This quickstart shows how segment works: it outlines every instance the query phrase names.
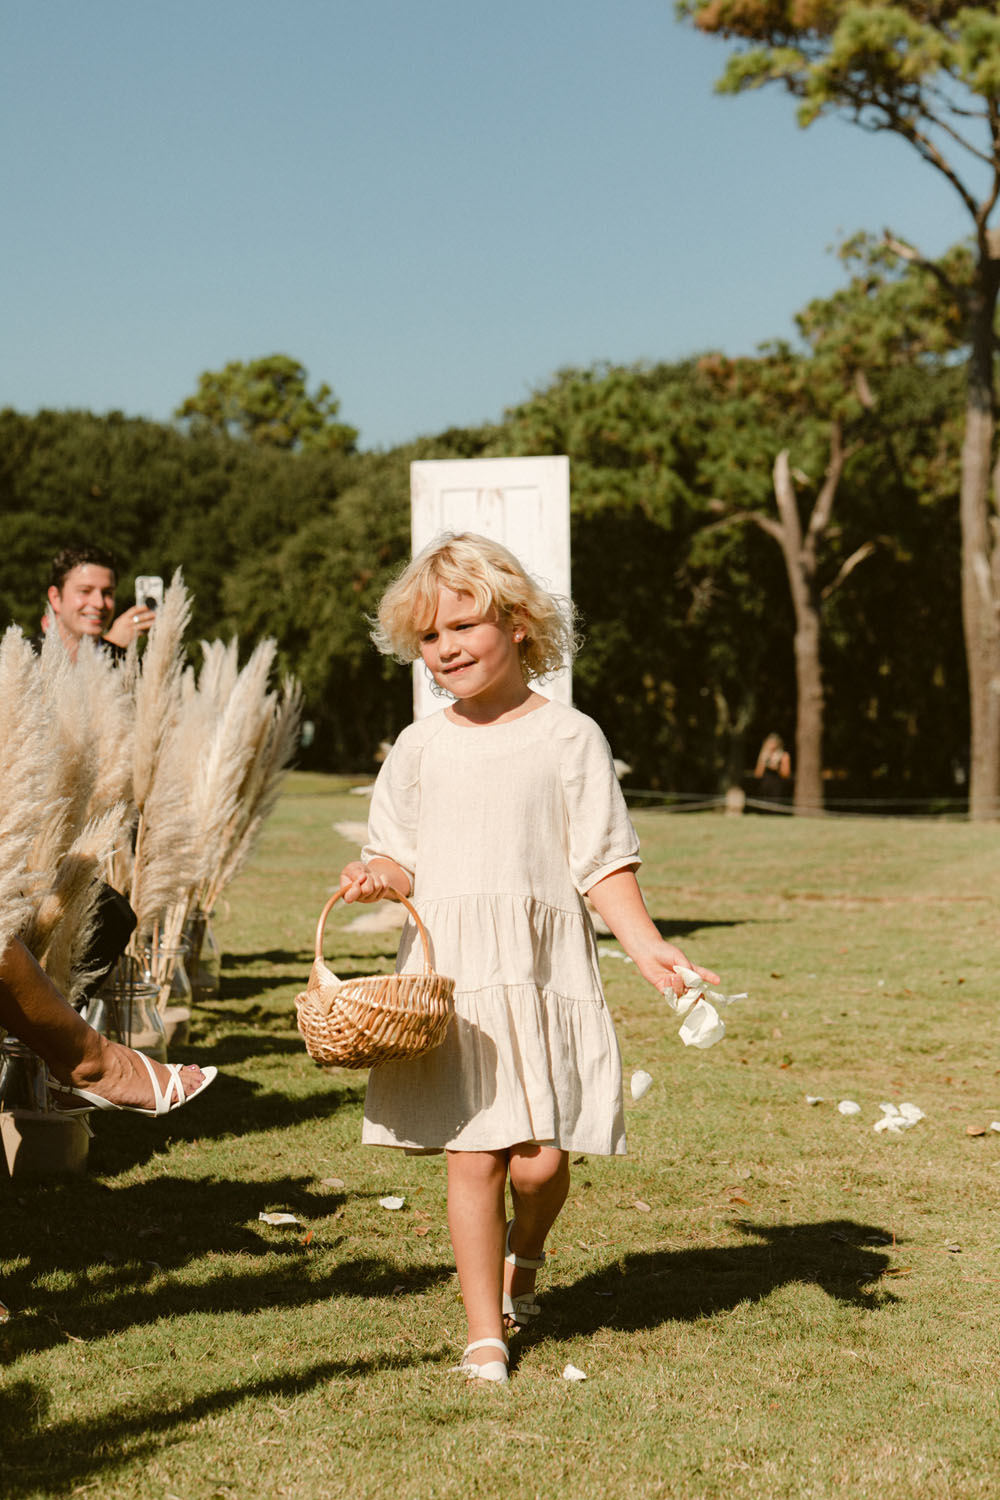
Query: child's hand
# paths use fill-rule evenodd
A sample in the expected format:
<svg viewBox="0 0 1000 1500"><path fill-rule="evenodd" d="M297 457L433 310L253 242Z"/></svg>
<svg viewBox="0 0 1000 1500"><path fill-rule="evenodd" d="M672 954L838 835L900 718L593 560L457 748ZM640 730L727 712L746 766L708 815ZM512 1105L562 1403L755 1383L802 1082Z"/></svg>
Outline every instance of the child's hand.
<svg viewBox="0 0 1000 1500"><path fill-rule="evenodd" d="M343 901L348 904L358 901L365 903L371 903L382 899L388 887L387 879L378 871L358 860L348 863L341 872L340 881L340 890Z"/></svg>
<svg viewBox="0 0 1000 1500"><path fill-rule="evenodd" d="M696 973L709 984L720 984L720 979L716 973L691 962L679 948L662 941L655 949L636 957L635 961L642 975L660 991L671 990L678 999L687 989L686 982L677 971L680 967Z"/></svg>

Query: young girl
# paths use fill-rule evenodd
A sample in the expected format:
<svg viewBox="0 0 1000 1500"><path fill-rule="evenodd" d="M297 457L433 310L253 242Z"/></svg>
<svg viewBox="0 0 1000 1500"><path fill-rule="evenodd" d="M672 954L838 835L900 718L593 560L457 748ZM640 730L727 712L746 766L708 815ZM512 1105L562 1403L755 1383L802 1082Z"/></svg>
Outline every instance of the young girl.
<svg viewBox="0 0 1000 1500"><path fill-rule="evenodd" d="M506 1381L508 1354L504 1333L540 1313L532 1295L545 1241L568 1193L570 1153L624 1154L621 1057L604 997L586 895L650 984L685 991L676 967L693 967L679 949L663 941L645 908L635 876L640 857L606 742L593 720L532 690L529 682L555 672L569 659L574 645L571 614L532 580L509 551L481 535L444 535L411 562L382 598L374 638L380 649L406 662L421 656L435 683L453 701L402 732L379 773L371 804L368 845L340 875L344 901L376 901L390 887L413 899L429 932L434 969L456 979L455 1014L444 1043L418 1059L376 1066L368 1080L363 1141L447 1154L449 1226L468 1324L468 1344L459 1367L472 1378ZM422 968L422 952L411 923L402 936L396 969L404 973ZM506 1223L505 1194L509 1176L513 1215ZM711 984L717 975L696 969Z"/></svg>

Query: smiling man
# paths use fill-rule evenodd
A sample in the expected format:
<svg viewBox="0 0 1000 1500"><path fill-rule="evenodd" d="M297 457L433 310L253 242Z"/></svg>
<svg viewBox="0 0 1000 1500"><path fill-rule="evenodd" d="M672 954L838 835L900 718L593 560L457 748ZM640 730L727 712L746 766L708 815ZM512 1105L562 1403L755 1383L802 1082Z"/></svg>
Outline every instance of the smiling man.
<svg viewBox="0 0 1000 1500"><path fill-rule="evenodd" d="M85 637L104 643L116 656L123 655L130 641L149 629L155 617L153 610L135 606L122 613L112 625L117 577L117 564L113 554L98 546L86 544L64 549L53 559L47 596L63 641L71 655L75 658L80 640Z"/></svg>

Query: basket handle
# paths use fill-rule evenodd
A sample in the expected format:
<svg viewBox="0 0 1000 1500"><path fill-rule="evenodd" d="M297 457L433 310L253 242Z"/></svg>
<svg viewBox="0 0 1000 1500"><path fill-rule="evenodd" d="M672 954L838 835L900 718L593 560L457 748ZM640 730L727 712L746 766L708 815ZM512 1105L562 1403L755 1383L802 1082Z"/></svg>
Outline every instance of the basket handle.
<svg viewBox="0 0 1000 1500"><path fill-rule="evenodd" d="M424 967L424 974L433 973L426 930L416 910L407 898L388 885L384 890L382 899L393 900L402 903L409 913L417 929L423 947ZM327 901L322 910L318 920L315 941L315 957L318 962L323 962L323 944L325 924L328 915L343 893L338 889Z"/></svg>

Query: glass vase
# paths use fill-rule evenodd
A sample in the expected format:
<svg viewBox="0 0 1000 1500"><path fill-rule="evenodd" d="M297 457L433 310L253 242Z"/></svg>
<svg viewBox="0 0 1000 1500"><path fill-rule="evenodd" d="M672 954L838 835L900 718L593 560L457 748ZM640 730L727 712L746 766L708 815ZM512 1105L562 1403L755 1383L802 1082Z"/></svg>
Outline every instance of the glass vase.
<svg viewBox="0 0 1000 1500"><path fill-rule="evenodd" d="M192 989L187 968L188 946L186 941L170 946L151 941L143 947L143 977L146 982L156 987L158 1008L162 1011L169 1005L190 1007L192 999Z"/></svg>
<svg viewBox="0 0 1000 1500"><path fill-rule="evenodd" d="M124 956L87 1007L84 1019L102 1035L143 1052L156 1061L167 1062L167 1041L162 1016L158 1008L159 986L146 980L141 967L133 957Z"/></svg>
<svg viewBox="0 0 1000 1500"><path fill-rule="evenodd" d="M213 931L210 913L196 908L186 925L185 933L189 946L188 971L195 1003L211 998L219 993L221 974L221 956Z"/></svg>
<svg viewBox="0 0 1000 1500"><path fill-rule="evenodd" d="M15 1037L7 1036L0 1043L0 1110L7 1112L18 1110L46 1113L49 1109L46 1066L42 1059Z"/></svg>

